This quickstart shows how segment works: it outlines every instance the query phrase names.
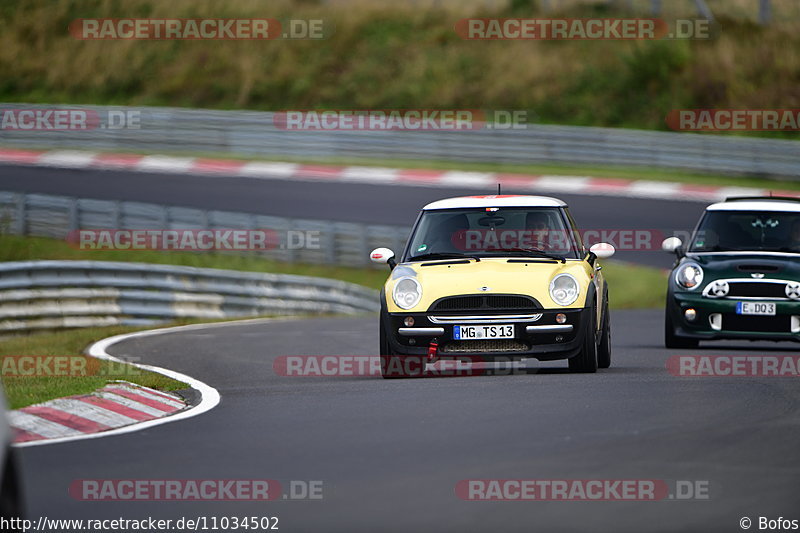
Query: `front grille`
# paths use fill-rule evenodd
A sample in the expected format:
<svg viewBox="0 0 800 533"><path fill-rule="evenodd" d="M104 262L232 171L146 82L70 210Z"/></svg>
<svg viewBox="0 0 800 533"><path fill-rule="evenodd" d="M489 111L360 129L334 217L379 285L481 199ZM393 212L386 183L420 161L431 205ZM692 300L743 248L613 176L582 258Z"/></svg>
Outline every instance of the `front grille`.
<svg viewBox="0 0 800 533"><path fill-rule="evenodd" d="M786 315L770 316L750 316L727 313L722 316L722 329L730 331L752 332L773 333L787 333L791 331L790 316Z"/></svg>
<svg viewBox="0 0 800 533"><path fill-rule="evenodd" d="M520 311L541 309L541 305L537 301L530 297L515 295L468 295L464 296L459 296L443 298L434 303L431 307L430 311L478 311L511 310Z"/></svg>
<svg viewBox="0 0 800 533"><path fill-rule="evenodd" d="M472 340L452 342L444 344L439 350L441 353L449 354L462 353L460 354L479 353L502 352L523 352L529 350L529 346L522 342L512 339L495 339L491 340Z"/></svg>
<svg viewBox="0 0 800 533"><path fill-rule="evenodd" d="M781 298L786 298L785 283L776 283L736 282L729 283L729 292L727 296L730 298L743 297Z"/></svg>

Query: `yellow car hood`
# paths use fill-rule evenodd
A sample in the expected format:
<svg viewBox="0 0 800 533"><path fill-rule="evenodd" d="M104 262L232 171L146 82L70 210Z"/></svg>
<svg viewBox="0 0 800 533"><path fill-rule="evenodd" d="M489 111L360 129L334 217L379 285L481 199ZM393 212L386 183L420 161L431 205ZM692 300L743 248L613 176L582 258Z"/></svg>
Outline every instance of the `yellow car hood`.
<svg viewBox="0 0 800 533"><path fill-rule="evenodd" d="M565 263L537 262L508 262L508 258L488 259L484 258L479 262L471 261L467 264L408 263L397 265L384 287L388 312L425 312L433 302L443 297L467 294L523 294L535 298L546 308L576 308L583 307L587 288L591 281L592 269L585 261L569 260ZM577 300L569 306L561 306L552 301L549 292L550 282L557 274L568 273L575 277L580 288L580 293ZM422 298L414 308L406 310L399 308L394 302L392 295L395 283L405 277L413 277L422 285ZM488 290L480 289L488 286Z"/></svg>

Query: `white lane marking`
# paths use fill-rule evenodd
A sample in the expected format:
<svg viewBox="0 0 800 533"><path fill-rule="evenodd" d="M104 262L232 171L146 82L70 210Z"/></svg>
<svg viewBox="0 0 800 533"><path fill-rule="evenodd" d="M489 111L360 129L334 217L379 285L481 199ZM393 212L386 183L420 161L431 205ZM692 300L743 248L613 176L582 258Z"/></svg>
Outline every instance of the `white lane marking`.
<svg viewBox="0 0 800 533"><path fill-rule="evenodd" d="M37 165L67 168L85 168L92 165L97 155L96 153L79 151L64 150L62 151L50 151L43 154L38 158Z"/></svg>
<svg viewBox="0 0 800 533"><path fill-rule="evenodd" d="M283 179L290 178L294 176L299 165L291 163L269 162L250 162L241 167L237 174L243 177Z"/></svg>
<svg viewBox="0 0 800 533"><path fill-rule="evenodd" d="M194 163L195 158L172 157L155 155L150 155L142 158L134 167L137 171L154 172L189 173Z"/></svg>
<svg viewBox="0 0 800 533"><path fill-rule="evenodd" d="M463 171L447 171L442 174L437 181L438 184L450 187L476 187L481 188L491 186L495 178L495 173Z"/></svg>
<svg viewBox="0 0 800 533"><path fill-rule="evenodd" d="M591 178L587 177L577 176L544 175L536 179L532 186L533 189L539 189L551 191L576 192L581 192L585 190L589 190Z"/></svg>
<svg viewBox="0 0 800 533"><path fill-rule="evenodd" d="M724 199L728 197L739 196L764 196L769 194L769 191L755 188L735 187L723 187L718 189L714 193L718 199Z"/></svg>
<svg viewBox="0 0 800 533"><path fill-rule="evenodd" d="M102 399L110 401L121 405L147 414L156 417L160 417L169 413L155 408L109 391L100 390L93 394Z"/></svg>
<svg viewBox="0 0 800 533"><path fill-rule="evenodd" d="M398 179L399 169L376 167L369 167L354 166L344 168L341 174L342 181L365 183L390 183Z"/></svg>
<svg viewBox="0 0 800 533"><path fill-rule="evenodd" d="M624 192L631 196L636 196L645 195L648 197L675 197L683 194L681 191L682 184L675 182L660 182L656 181L640 180L632 183Z"/></svg>
<svg viewBox="0 0 800 533"><path fill-rule="evenodd" d="M80 431L51 421L32 414L21 411L9 411L8 416L9 422L11 426L40 435L49 439L79 437L85 435ZM15 444L15 446L28 444L28 442ZM31 443L44 441L28 441Z"/></svg>
<svg viewBox="0 0 800 533"><path fill-rule="evenodd" d="M77 415L97 423L112 427L117 427L138 422L137 420L113 411L104 408L100 406L74 399L68 398L50 400L43 405L54 408L68 413Z"/></svg>

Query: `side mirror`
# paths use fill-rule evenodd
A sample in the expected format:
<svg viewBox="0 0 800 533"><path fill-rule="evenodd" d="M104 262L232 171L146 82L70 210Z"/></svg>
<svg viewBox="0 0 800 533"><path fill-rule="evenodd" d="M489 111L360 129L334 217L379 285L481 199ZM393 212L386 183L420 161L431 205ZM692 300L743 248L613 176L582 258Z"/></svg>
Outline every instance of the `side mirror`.
<svg viewBox="0 0 800 533"><path fill-rule="evenodd" d="M615 254L615 249L613 245L606 243L597 243L591 246L589 250L595 256L600 259L605 259L609 258Z"/></svg>
<svg viewBox="0 0 800 533"><path fill-rule="evenodd" d="M662 242L662 250L669 252L676 253L677 255L681 255L683 244L680 238L676 237L669 237Z"/></svg>
<svg viewBox="0 0 800 533"><path fill-rule="evenodd" d="M371 261L377 264L388 264L392 270L396 265L395 256L394 252L390 249L386 248L377 248L371 252L370 257Z"/></svg>

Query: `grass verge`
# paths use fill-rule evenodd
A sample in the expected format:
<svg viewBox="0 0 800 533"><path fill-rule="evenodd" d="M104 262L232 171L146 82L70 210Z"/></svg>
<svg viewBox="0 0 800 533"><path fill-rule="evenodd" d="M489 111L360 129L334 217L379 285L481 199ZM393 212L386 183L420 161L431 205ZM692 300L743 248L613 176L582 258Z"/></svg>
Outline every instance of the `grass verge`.
<svg viewBox="0 0 800 533"><path fill-rule="evenodd" d="M6 338L0 345L0 363L2 370L2 380L10 409L17 409L28 405L66 396L90 393L112 380L124 380L163 391L169 391L187 388L186 384L156 373L143 370L131 365L98 360L83 355L83 350L90 344L103 338L149 328L119 327L105 327L37 333L26 336ZM38 356L33 361L42 365L35 369L35 375L20 375L30 370L31 360L25 361L16 356ZM54 362L48 362L44 356L59 356L58 362L70 365L65 368L56 367Z"/></svg>

